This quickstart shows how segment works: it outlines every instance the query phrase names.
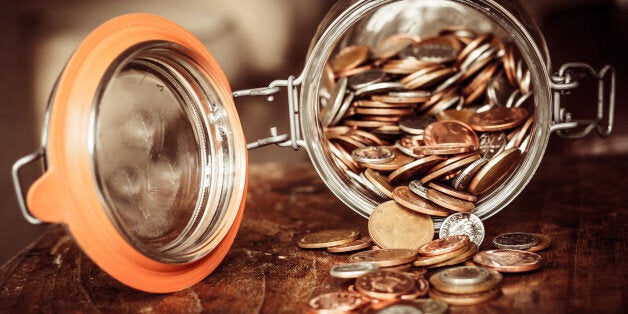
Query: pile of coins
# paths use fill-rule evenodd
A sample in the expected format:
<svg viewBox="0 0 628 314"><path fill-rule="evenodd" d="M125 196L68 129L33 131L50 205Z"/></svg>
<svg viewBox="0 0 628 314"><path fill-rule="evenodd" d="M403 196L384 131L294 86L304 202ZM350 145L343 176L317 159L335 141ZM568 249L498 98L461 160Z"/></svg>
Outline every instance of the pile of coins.
<svg viewBox="0 0 628 314"><path fill-rule="evenodd" d="M452 305L473 305L489 301L495 299L500 294L500 285L503 277L499 272L480 267L472 266L461 266L444 269L431 276L429 280L432 288L429 292L430 298L440 300Z"/></svg>
<svg viewBox="0 0 628 314"><path fill-rule="evenodd" d="M439 239L430 241L416 249L383 249L373 245L369 237L360 237L359 231L353 229L325 230L308 234L297 241L299 247L309 249L324 249L332 253L352 253L348 257L348 262L332 266L330 272L331 277L347 280L356 280L343 291L324 293L309 300L309 313L326 313L326 311L363 312L386 313L393 310L408 313L446 313L449 305L474 305L492 300L499 296L502 273L528 272L542 267L542 258L534 252L546 249L551 245L551 239L544 234L517 232L501 234L493 239L493 244L497 249L477 253L478 247L484 236L484 230L473 230L478 218L469 214L454 214L447 219L452 218L451 222L445 221L440 231L447 233L458 228L466 229L466 235L441 235ZM440 268L426 280L428 269ZM447 268L466 261L467 265Z"/></svg>
<svg viewBox="0 0 628 314"><path fill-rule="evenodd" d="M513 44L506 44L492 34L477 34L469 30L451 28L442 30L437 36L423 39L407 34L394 34L372 48L364 45L347 46L330 58L323 75L320 91L320 121L324 128L328 149L336 165L358 184L383 201L391 198L405 209L433 217L445 217L457 212L472 213L475 209L478 198L491 192L515 169L528 145L533 122L533 101L530 74L525 65L518 57ZM393 248L375 235L372 239L383 248ZM374 215L385 209L375 209ZM385 204L386 209L392 208L392 204ZM424 216L415 219L423 221Z"/></svg>

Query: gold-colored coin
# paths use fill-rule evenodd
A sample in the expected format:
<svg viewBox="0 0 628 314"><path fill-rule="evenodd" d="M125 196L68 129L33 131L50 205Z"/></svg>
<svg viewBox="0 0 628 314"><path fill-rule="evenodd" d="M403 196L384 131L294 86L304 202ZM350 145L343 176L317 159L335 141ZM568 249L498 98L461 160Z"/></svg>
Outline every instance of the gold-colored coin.
<svg viewBox="0 0 628 314"><path fill-rule="evenodd" d="M434 256L441 255L452 252L465 247L469 245L470 241L469 237L466 235L453 235L434 240L418 248L418 253L422 256Z"/></svg>
<svg viewBox="0 0 628 314"><path fill-rule="evenodd" d="M441 192L434 189L429 189L427 193L427 198L434 203L443 207L457 212L468 213L473 212L476 208L474 203L464 200L447 195Z"/></svg>
<svg viewBox="0 0 628 314"><path fill-rule="evenodd" d="M327 247L327 251L333 253L338 253L351 252L367 248L373 245L370 237L363 237L359 239L338 246Z"/></svg>
<svg viewBox="0 0 628 314"><path fill-rule="evenodd" d="M385 249L393 249L400 248L416 250L421 246L431 241L434 235L434 227L432 219L428 215L412 211L402 207L394 201L387 201L376 207L370 217L368 223L368 228L371 239L379 246Z"/></svg>
<svg viewBox="0 0 628 314"><path fill-rule="evenodd" d="M381 267L389 267L396 266L413 262L416 258L418 253L414 250L410 249L380 249L376 250L366 251L359 252L349 256L349 262L371 262L376 264Z"/></svg>
<svg viewBox="0 0 628 314"><path fill-rule="evenodd" d="M424 214L434 216L445 217L452 213L448 210L440 206L435 204L411 191L408 186L399 186L393 190L392 198L399 204L404 207L413 211Z"/></svg>
<svg viewBox="0 0 628 314"><path fill-rule="evenodd" d="M300 239L297 243L298 247L310 249L324 248L336 246L351 242L357 239L359 235L359 231L352 229L340 229L336 230L325 230L313 233L306 235Z"/></svg>
<svg viewBox="0 0 628 314"><path fill-rule="evenodd" d="M420 158L401 167L389 174L388 180L391 184L396 185L401 183L405 183L410 180L414 177L422 175L437 164L445 159L444 157L432 155Z"/></svg>
<svg viewBox="0 0 628 314"><path fill-rule="evenodd" d="M431 182L427 185L433 189L456 198L464 200L475 203L477 201L477 197L476 196L464 191L455 190L451 186L447 186L447 185Z"/></svg>
<svg viewBox="0 0 628 314"><path fill-rule="evenodd" d="M538 252L546 249L550 247L552 242L552 239L548 236L541 234L535 233L534 235L539 239L539 243L533 247L530 248L525 251L534 252Z"/></svg>
<svg viewBox="0 0 628 314"><path fill-rule="evenodd" d="M448 165L439 169L435 171L430 170L430 172L426 176L421 179L421 183L425 184L426 183L450 174L461 168L462 168L475 161L476 160L482 157L478 154L473 154L473 155L466 157ZM439 166L437 165L435 168Z"/></svg>
<svg viewBox="0 0 628 314"><path fill-rule="evenodd" d="M445 270L437 272L428 279L434 289L446 293L460 295L478 293L491 290L497 288L500 284L503 278L503 277L499 272L488 269L489 274L480 282L475 284L457 284L449 283L443 280L443 273Z"/></svg>
<svg viewBox="0 0 628 314"><path fill-rule="evenodd" d="M522 156L521 152L518 148L513 147L498 154L488 161L478 173L474 177L469 184L468 189L469 192L475 195L480 195L489 191L500 183L511 173L518 164Z"/></svg>
<svg viewBox="0 0 628 314"><path fill-rule="evenodd" d="M468 251L472 247L470 242L468 245L451 252L440 255L432 256L425 256L419 257L412 263L416 267L429 267L432 265L437 264L441 262L449 260L459 255Z"/></svg>

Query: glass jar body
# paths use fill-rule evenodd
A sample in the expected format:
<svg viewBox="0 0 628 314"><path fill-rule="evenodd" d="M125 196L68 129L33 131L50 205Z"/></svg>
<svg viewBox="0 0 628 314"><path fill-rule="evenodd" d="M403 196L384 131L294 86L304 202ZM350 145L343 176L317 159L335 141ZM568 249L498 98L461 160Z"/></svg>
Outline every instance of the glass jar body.
<svg viewBox="0 0 628 314"><path fill-rule="evenodd" d="M530 73L532 91L534 95L534 123L531 130L529 144L517 169L498 187L480 198L475 214L484 220L505 207L524 189L539 165L545 151L551 130L551 110L552 98L549 74L550 63L546 45L541 32L519 2L513 1L419 0L386 0L364 1L354 0L338 2L322 21L309 49L303 76L300 117L305 145L314 166L323 180L337 197L353 210L365 217L369 217L373 209L380 202L369 191L338 169L334 162L327 146L319 115L319 92L325 65L333 54L344 47L357 44L372 47L387 37L399 33L407 33L421 37L428 37L440 28L450 26L460 26L480 33L491 32L506 42L512 42L518 50ZM437 218L434 224L438 229L442 220Z"/></svg>

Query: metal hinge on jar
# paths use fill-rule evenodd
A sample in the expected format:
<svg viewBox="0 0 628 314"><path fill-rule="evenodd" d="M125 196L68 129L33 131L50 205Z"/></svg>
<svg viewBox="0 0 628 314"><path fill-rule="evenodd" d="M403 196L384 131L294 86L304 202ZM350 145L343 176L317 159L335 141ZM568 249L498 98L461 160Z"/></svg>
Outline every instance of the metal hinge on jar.
<svg viewBox="0 0 628 314"><path fill-rule="evenodd" d="M302 83L302 75L295 79L292 75L286 80L276 80L272 82L266 87L256 88L236 91L232 93L234 98L245 96L267 96L268 101L273 101L273 95L281 90L281 87L285 87L288 93L289 114L290 134L278 134L276 126L270 127L270 136L247 144L247 149L253 149L274 144L283 147L292 147L295 151L306 144L302 139L300 131L299 108L298 99L299 101L299 95L297 87Z"/></svg>
<svg viewBox="0 0 628 314"><path fill-rule="evenodd" d="M585 136L594 130L602 137L609 136L613 126L615 102L615 92L616 88L615 79L615 69L609 65L604 66L598 73L590 65L582 63L567 63L562 66L557 73L551 77L551 87L553 90L553 123L551 130L556 132L559 136L566 138L580 138ZM574 119L571 113L567 112L565 108L561 106L561 96L566 93L580 86L578 79L583 78L587 75L597 81L598 88L597 95L597 115L596 119L583 120ZM610 80L610 85L607 92L605 85L606 79ZM603 124L606 119L606 125Z"/></svg>

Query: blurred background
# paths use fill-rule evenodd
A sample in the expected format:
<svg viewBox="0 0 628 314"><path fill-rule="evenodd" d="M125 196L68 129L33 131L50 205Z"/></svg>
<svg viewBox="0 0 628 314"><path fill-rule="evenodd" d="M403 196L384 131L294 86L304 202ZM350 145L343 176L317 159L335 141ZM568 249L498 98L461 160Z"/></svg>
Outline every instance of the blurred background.
<svg viewBox="0 0 628 314"><path fill-rule="evenodd" d="M0 14L0 265L31 242L47 227L29 225L21 216L11 181L11 165L19 158L39 148L44 115L49 94L57 77L73 51L90 31L108 19L124 13L141 12L157 14L174 21L190 31L204 43L221 65L234 90L265 86L274 79L285 79L290 75L298 76L303 66L309 44L319 22L334 2L329 0L294 1L290 0L192 0L170 1L140 0L133 1L113 0L106 1L90 0L77 1L63 0L38 1L34 0L4 1ZM617 68L618 86L615 131L609 139L601 140L593 134L576 141L559 139L553 136L547 153L581 155L628 154L628 116L624 99L628 64L628 0L526 0L525 4L542 29L549 47L554 69L565 62L582 61L599 68L608 62ZM236 103L248 142L267 136L269 127L277 125L279 132L288 132L287 107L284 97L278 96L271 104L263 98L237 99ZM308 161L306 152L272 146L250 151L249 163ZM578 116L595 114L595 94L568 98L564 100Z"/></svg>

